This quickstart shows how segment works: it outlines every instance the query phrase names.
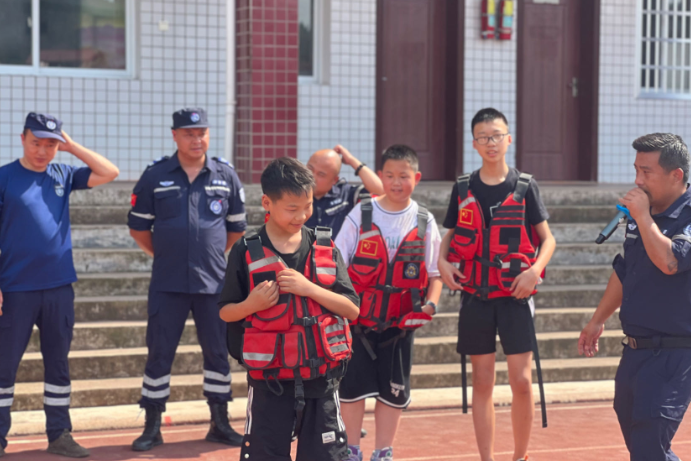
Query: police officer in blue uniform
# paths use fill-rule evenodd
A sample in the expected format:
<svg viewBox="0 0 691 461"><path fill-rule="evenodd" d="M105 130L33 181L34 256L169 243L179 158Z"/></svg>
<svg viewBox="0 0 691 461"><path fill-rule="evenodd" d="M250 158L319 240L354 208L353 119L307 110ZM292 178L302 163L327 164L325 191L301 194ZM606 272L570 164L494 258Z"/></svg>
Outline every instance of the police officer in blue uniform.
<svg viewBox="0 0 691 461"><path fill-rule="evenodd" d="M71 387L68 358L75 318L73 284L77 279L72 256L71 229L69 217L69 197L72 191L94 187L112 181L119 173L118 168L105 158L73 141L62 129L62 122L52 115L31 113L27 116L22 136L23 157L0 168L0 458L4 453L11 422L10 411L14 395L17 370L31 336L34 324L38 327L44 366L44 406L50 453L76 458L89 456L89 452L75 442L70 434L72 429L69 411ZM75 167L63 164L51 163L58 151L68 152L85 163L87 167Z"/></svg>
<svg viewBox="0 0 691 461"><path fill-rule="evenodd" d="M671 451L671 442L680 424L691 399L691 192L687 185L690 157L687 147L678 135L654 133L634 140L633 147L637 152L635 162L636 186L619 201L629 209L631 217L626 224L623 254L617 255L613 264L614 270L598 308L579 338L579 353L592 357L597 351L597 342L604 329L604 322L620 307L620 317L625 336L623 355L616 375L614 408L632 461L671 461L680 459Z"/></svg>
<svg viewBox="0 0 691 461"><path fill-rule="evenodd" d="M172 131L178 150L172 157L164 157L147 168L134 188L128 220L131 235L142 250L154 258L148 301L147 345L149 353L145 370L140 406L147 411L144 433L131 445L134 451L145 451L163 443L160 431L162 413L170 393L171 369L176 350L190 310L193 315L203 355L204 393L211 411L211 428L205 440L239 447L243 438L229 425L227 403L231 398L231 377L226 346L226 324L219 318L217 303L223 284L226 263L225 254L244 233L246 226L243 188L233 168L225 159L208 157L209 129L206 112L200 108L189 108L174 112Z"/></svg>
<svg viewBox="0 0 691 461"><path fill-rule="evenodd" d="M312 229L317 226L330 227L334 238L340 230L346 216L359 201L362 194L368 194L383 195L383 188L381 180L377 174L356 158L344 146L338 145L333 149L326 149L315 152L308 161L307 166L314 174L316 185L314 191L313 214L304 225ZM363 184L358 185L350 184L344 179L339 177L342 163L354 168L355 175L359 176Z"/></svg>

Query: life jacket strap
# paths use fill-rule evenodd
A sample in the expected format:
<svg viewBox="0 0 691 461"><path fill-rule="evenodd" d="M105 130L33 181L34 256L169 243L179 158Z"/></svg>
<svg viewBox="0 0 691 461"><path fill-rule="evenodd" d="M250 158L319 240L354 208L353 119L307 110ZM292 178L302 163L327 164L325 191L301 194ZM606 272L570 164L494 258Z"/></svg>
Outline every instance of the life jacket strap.
<svg viewBox="0 0 691 461"><path fill-rule="evenodd" d="M305 402L305 396L304 385L302 377L298 368L294 370L295 388L295 407L296 418L294 431L294 435L299 436L302 426L304 416Z"/></svg>
<svg viewBox="0 0 691 461"><path fill-rule="evenodd" d="M295 325L299 325L305 327L310 327L318 323L318 321L317 317L311 316L309 317L303 317L295 319L293 323Z"/></svg>
<svg viewBox="0 0 691 461"><path fill-rule="evenodd" d="M428 224L429 217L429 213L427 209L423 206L419 205L417 217L418 217L417 238L424 241Z"/></svg>
<svg viewBox="0 0 691 461"><path fill-rule="evenodd" d="M271 369L263 371L264 380L269 390L276 395L279 396L283 395L284 391L283 385L281 383L278 379L279 369Z"/></svg>
<svg viewBox="0 0 691 461"><path fill-rule="evenodd" d="M318 226L315 228L316 242L317 245L322 246L331 247L331 243L332 229L328 227Z"/></svg>
<svg viewBox="0 0 691 461"><path fill-rule="evenodd" d="M469 189L469 185L471 174L465 174L457 177L457 188L459 197L461 201L465 200L467 198Z"/></svg>
<svg viewBox="0 0 691 461"><path fill-rule="evenodd" d="M365 349L372 360L376 360L377 356L368 340L365 335L360 325L355 324L353 328L355 334L361 341Z"/></svg>
<svg viewBox="0 0 691 461"><path fill-rule="evenodd" d="M493 261L486 258L482 257L476 255L474 258L475 261L481 264L489 267L493 267L499 269L501 269L502 265L500 261Z"/></svg>
<svg viewBox="0 0 691 461"><path fill-rule="evenodd" d="M529 188L530 183L532 178L532 175L525 173L520 173L513 196L513 200L518 203L522 203Z"/></svg>
<svg viewBox="0 0 691 461"><path fill-rule="evenodd" d="M401 293L405 290L403 288L399 288L388 285L379 285L379 284L375 286L375 290L384 292L385 293L390 294L397 293Z"/></svg>
<svg viewBox="0 0 691 461"><path fill-rule="evenodd" d="M366 233L372 230L373 221L372 216L373 210L372 199L368 198L361 201L361 217L362 225L361 223L362 228Z"/></svg>
<svg viewBox="0 0 691 461"><path fill-rule="evenodd" d="M260 236L257 234L245 240L252 262L254 262L263 259L265 256Z"/></svg>

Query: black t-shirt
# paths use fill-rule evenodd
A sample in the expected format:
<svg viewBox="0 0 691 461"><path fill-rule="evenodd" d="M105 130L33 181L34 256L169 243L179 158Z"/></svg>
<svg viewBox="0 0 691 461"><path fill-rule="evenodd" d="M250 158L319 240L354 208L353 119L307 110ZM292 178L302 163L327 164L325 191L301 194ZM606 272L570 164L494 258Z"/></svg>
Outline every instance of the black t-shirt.
<svg viewBox="0 0 691 461"><path fill-rule="evenodd" d="M504 182L496 185L488 185L482 182L478 169L471 174L469 187L480 206L482 210L486 226L488 226L494 211L508 196L514 192L520 173L514 168L510 168ZM525 197L526 209L526 227L530 236L530 227L549 219L549 215L540 197L539 189L535 180L532 178ZM458 221L458 188L456 182L453 187L448 209L443 225L447 229L454 229Z"/></svg>
<svg viewBox="0 0 691 461"><path fill-rule="evenodd" d="M219 299L219 306L222 307L227 304L243 302L249 296L249 275L246 260L247 248L244 239L236 243L229 254L224 286ZM302 231L302 241L297 251L291 254L286 254L278 252L273 245L266 232L265 225L259 229L259 236L263 245L281 257L288 267L299 272L304 273L310 251L316 239L316 235L313 230L303 226ZM345 296L359 307L359 297L355 291L348 275L347 268L339 251L335 247L337 266L337 280L331 291ZM231 356L241 362L242 350L242 337L244 332L243 321L228 323L227 334L227 345ZM306 397L318 398L330 392L325 378L305 381L305 389ZM247 376L253 386L266 386L265 381L257 381ZM290 381L281 382L286 390L293 388L294 383Z"/></svg>

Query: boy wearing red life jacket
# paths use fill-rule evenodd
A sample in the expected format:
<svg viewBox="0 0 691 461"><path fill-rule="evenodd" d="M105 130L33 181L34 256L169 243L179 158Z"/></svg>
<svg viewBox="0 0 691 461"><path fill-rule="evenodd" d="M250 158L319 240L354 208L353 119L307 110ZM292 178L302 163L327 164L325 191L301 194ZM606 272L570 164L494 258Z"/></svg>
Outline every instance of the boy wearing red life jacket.
<svg viewBox="0 0 691 461"><path fill-rule="evenodd" d="M336 244L345 259L353 285L360 298L360 315L354 327L353 356L341 385L340 396L349 443L350 461L362 461L363 457L359 442L365 407L365 398L377 397L375 413L376 429L375 450L370 459L378 461L393 461L393 443L402 411L410 404L410 379L414 331L432 320L443 286L436 266L441 239L435 219L428 211L410 198L421 177L418 167L418 158L414 150L405 145L393 145L384 152L380 174L385 195L372 200L365 199L353 209L347 217L336 240Z"/></svg>
<svg viewBox="0 0 691 461"><path fill-rule="evenodd" d="M472 121L473 145L482 158L482 167L471 174L460 176L453 189L444 226L449 230L442 241L439 269L444 282L453 290L463 290L460 314L457 349L465 361L465 355L472 356L473 418L478 446L482 461L493 460L494 410L492 395L495 378L495 348L497 331L507 358L510 385L513 393L512 416L515 448L513 460L526 460L534 409L531 372L531 366L534 337L533 321L534 305L531 299L555 248L555 241L547 224L548 214L540 198L538 186L530 176L508 167L505 158L507 150L512 141L506 118L501 112L490 108L478 111Z"/></svg>
<svg viewBox="0 0 691 461"><path fill-rule="evenodd" d="M333 244L330 229L317 227L314 231L303 226L312 213L314 178L311 172L296 160L287 157L273 160L260 177L263 191L262 205L271 217L257 233L238 242L229 255L225 284L220 298L221 318L228 323L228 348L231 356L240 361L248 371L248 396L247 419L240 460L271 461L290 460L291 438L298 437L297 461L341 461L347 457L347 439L338 401L338 387L351 353L352 339L348 320L357 319L359 300L348 277L347 269L340 254Z"/></svg>

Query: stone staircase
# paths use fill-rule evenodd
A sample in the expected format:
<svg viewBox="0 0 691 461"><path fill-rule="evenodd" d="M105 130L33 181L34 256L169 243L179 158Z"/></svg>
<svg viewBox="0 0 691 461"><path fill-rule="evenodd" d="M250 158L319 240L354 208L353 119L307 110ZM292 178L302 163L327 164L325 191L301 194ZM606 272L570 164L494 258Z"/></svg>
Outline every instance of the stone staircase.
<svg viewBox="0 0 691 461"><path fill-rule="evenodd" d="M117 184L110 187L73 194L71 210L75 264L80 277L76 285L76 322L70 362L72 382L72 407L97 407L132 404L138 402L146 356L146 297L152 260L136 248L125 224L132 184ZM554 186L543 188L542 195L551 215L551 226L559 244L536 301L536 326L546 382L568 382L613 379L621 350L620 341L622 335L617 318L611 319L601 343L599 357L592 359L578 358L576 347L578 336L600 298L611 270L610 263L621 247L622 235L616 234L608 243L598 246L593 241L604 223L610 219L614 211L613 205L624 189L608 186ZM445 289L437 319L418 333L414 354L412 386L417 389L453 387L460 386L459 357L455 351L459 297L450 295ZM202 357L193 322L188 320L173 367L170 401L202 400ZM18 372L13 411L41 410L43 406L43 371L38 335L34 334ZM450 188L448 183L425 183L416 192L416 199L425 204L441 223L445 214ZM249 222L253 228L263 223L263 212L259 205L260 191L256 186L246 187ZM234 396L244 396L247 389L244 372L237 363L232 363ZM497 366L497 383L507 383L506 361L500 351Z"/></svg>

